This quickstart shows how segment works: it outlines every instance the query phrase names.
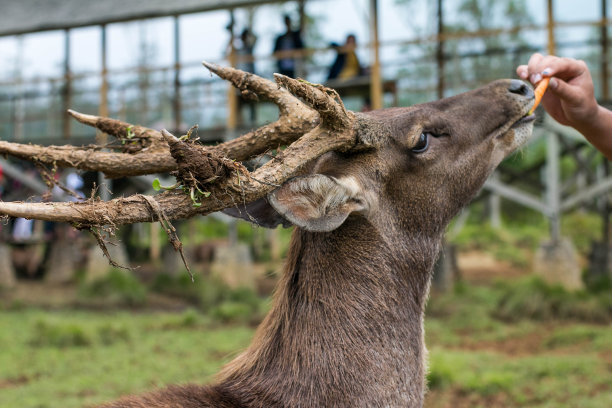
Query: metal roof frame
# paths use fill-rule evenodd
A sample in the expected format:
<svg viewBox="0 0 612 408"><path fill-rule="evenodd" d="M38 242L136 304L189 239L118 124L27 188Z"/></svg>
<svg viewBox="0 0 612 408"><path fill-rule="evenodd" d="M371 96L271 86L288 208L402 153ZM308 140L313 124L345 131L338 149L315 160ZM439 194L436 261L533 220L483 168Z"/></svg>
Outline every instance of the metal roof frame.
<svg viewBox="0 0 612 408"><path fill-rule="evenodd" d="M178 15L242 7L250 7L265 4L284 2L281 0L124 0L0 0L0 37L54 30L63 30L81 27L99 25L144 19Z"/></svg>

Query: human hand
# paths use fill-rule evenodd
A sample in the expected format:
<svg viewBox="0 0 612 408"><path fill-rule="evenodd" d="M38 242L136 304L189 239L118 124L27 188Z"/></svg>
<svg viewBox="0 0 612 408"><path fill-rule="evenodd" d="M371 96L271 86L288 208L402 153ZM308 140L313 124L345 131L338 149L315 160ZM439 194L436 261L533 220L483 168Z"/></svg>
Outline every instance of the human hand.
<svg viewBox="0 0 612 408"><path fill-rule="evenodd" d="M531 57L527 65L520 65L516 71L519 77L530 82L535 85L544 77L551 77L548 91L543 95L542 103L548 113L561 124L574 127L579 130L592 125L598 114L599 107L594 96L594 86L590 72L584 61L553 56L544 56L536 52Z"/></svg>

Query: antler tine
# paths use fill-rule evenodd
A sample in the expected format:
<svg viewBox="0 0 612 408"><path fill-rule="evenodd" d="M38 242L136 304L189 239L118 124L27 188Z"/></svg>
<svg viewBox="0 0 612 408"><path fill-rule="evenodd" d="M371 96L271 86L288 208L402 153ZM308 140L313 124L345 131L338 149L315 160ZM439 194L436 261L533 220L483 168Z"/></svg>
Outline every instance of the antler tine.
<svg viewBox="0 0 612 408"><path fill-rule="evenodd" d="M289 144L318 125L320 120L318 114L284 88L280 88L275 82L238 69L222 66L204 61L203 65L221 78L230 82L239 90L252 92L262 99L269 100L277 105L279 109L279 119L272 123L265 125L238 138L211 148L222 155L240 161L256 156L272 148Z"/></svg>
<svg viewBox="0 0 612 408"><path fill-rule="evenodd" d="M45 146L15 143L0 141L0 154L7 154L25 160L42 163L48 165L90 171L100 171L110 178L141 175L172 171L176 168L176 163L170 154L166 144L166 151L154 150L133 154L100 151L98 146L87 146L83 147L69 146Z"/></svg>
<svg viewBox="0 0 612 408"><path fill-rule="evenodd" d="M119 198L104 202L91 199L85 202L37 203L0 202L0 215L64 222L70 222L81 228L109 225L116 226L141 222L155 222L162 216L169 221L207 214L234 206L240 202L251 202L266 195L288 179L296 175L315 158L329 151L346 148L355 145L354 135L344 132L330 134L327 129L319 126L299 138L278 155L258 169L251 173L237 166L228 176L215 183L205 185L211 197L203 200L198 206L194 206L189 194L185 194L182 189L166 192L152 197L139 194L124 198ZM165 131L163 136L173 143L192 144L179 140Z"/></svg>
<svg viewBox="0 0 612 408"><path fill-rule="evenodd" d="M98 129L103 132L122 140L131 139L144 139L148 140L153 144L163 143L163 139L159 131L138 125L134 125L115 119L92 115L84 114L70 109L66 112L81 123Z"/></svg>
<svg viewBox="0 0 612 408"><path fill-rule="evenodd" d="M317 111L321 117L324 126L337 130L350 128L354 122L355 118L353 113L346 110L339 96L335 90L319 85L310 83L304 80L298 79L293 79L284 75L275 73L274 75L276 82L294 95L300 98L308 105Z"/></svg>
<svg viewBox="0 0 612 408"><path fill-rule="evenodd" d="M251 73L230 67L226 67L204 61L201 63L209 70L217 75L221 78L230 82L237 88L242 91L248 91L252 92L262 99L270 100L277 105L283 111L296 102L301 103L297 100L288 92L284 89L280 89L274 82Z"/></svg>

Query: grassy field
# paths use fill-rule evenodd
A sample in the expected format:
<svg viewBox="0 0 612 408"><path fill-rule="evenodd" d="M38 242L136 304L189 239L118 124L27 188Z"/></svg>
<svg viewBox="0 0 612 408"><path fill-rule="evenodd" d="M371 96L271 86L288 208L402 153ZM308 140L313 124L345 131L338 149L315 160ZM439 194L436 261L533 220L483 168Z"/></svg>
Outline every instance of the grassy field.
<svg viewBox="0 0 612 408"><path fill-rule="evenodd" d="M556 294L556 302L562 297L575 313L560 314L548 296L533 302L542 289L537 282L523 279L512 283L459 285L455 290L443 295L434 294L430 302L426 323L430 362L428 408L457 407L561 407L602 408L612 406L612 328L606 320L612 315L612 310L596 296ZM222 364L234 356L248 344L254 330L252 325L224 324L193 308L173 313L150 311L103 311L60 309L49 310L11 305L0 311L0 407L62 408L81 407L112 399L124 394L146 391L165 384L209 381ZM530 304L521 304L520 295L531 290Z"/></svg>
<svg viewBox="0 0 612 408"><path fill-rule="evenodd" d="M0 407L7 408L60 408L81 407L105 401L125 394L148 390L170 383L205 382L228 360L249 343L254 329L247 327L219 327L209 323L198 312L190 311L175 314L165 313L132 313L126 312L108 313L80 311L63 311L21 310L1 312L0 320Z"/></svg>

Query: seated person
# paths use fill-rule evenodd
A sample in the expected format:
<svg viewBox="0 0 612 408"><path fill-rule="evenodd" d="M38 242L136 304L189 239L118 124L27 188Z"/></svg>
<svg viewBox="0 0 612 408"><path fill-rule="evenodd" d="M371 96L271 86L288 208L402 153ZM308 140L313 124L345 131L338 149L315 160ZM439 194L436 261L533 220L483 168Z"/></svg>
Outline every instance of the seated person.
<svg viewBox="0 0 612 408"><path fill-rule="evenodd" d="M330 68L328 76L328 80L335 79L347 79L359 76L363 74L363 71L361 67L355 51L356 47L356 38L354 34L349 34L346 39L345 45L341 47L334 43L330 45L338 50L336 59Z"/></svg>

